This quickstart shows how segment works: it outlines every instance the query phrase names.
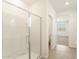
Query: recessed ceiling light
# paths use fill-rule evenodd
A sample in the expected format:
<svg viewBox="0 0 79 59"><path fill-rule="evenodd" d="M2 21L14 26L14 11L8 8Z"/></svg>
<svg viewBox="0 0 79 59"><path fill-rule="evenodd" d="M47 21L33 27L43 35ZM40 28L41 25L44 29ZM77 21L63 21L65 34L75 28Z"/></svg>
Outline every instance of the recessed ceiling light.
<svg viewBox="0 0 79 59"><path fill-rule="evenodd" d="M69 2L65 2L65 5L68 6L69 4Z"/></svg>

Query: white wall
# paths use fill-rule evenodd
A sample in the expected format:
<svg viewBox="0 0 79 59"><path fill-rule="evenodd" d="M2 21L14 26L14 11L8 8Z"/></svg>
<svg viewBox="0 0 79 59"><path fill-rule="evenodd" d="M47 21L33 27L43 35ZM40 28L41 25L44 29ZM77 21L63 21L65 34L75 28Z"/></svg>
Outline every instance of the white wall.
<svg viewBox="0 0 79 59"><path fill-rule="evenodd" d="M77 15L76 10L66 10L68 11L63 11L58 13L58 16L63 17L63 16L67 16L69 18L67 18L69 21L69 28L68 26L69 30L69 46L75 48L76 48L77 44L77 24L76 26L77 22Z"/></svg>

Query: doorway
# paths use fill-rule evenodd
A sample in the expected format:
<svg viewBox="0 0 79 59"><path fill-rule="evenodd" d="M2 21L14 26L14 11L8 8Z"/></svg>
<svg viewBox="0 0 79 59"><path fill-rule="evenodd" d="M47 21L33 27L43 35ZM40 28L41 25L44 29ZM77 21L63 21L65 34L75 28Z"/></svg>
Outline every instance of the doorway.
<svg viewBox="0 0 79 59"><path fill-rule="evenodd" d="M52 16L50 15L48 15L48 19L49 23L48 21L49 25L49 32L48 30L49 36L49 42L48 40L49 45L48 45L50 50L51 46L51 42L52 38L52 24L53 26L52 21Z"/></svg>
<svg viewBox="0 0 79 59"><path fill-rule="evenodd" d="M68 46L69 42L69 24L68 17L64 15L60 17L56 20L56 26L57 30L56 31L57 43L59 45L63 45Z"/></svg>

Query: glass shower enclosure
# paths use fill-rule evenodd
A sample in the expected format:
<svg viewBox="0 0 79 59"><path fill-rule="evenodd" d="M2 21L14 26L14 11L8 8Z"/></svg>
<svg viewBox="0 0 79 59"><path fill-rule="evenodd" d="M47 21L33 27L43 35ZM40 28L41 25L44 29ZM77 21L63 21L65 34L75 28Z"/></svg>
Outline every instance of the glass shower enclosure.
<svg viewBox="0 0 79 59"><path fill-rule="evenodd" d="M3 41L3 59L39 59L41 55L41 29L42 23L41 19L42 19L41 17L32 13L31 13L28 11L22 8L7 1L3 1L3 15L2 19L3 17L2 23L3 27L2 25L3 29L2 27L3 33L2 32L3 37L2 35L3 39L2 39Z"/></svg>

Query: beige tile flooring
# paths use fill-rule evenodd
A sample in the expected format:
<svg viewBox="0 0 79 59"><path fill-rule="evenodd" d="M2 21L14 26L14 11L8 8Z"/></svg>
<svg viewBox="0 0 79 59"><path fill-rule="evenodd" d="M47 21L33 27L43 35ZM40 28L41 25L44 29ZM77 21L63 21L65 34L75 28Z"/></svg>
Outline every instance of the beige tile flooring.
<svg viewBox="0 0 79 59"><path fill-rule="evenodd" d="M66 46L61 45L57 45L55 49L51 50L50 48L49 51L49 55L48 59L76 59L76 49L75 48L71 48Z"/></svg>

